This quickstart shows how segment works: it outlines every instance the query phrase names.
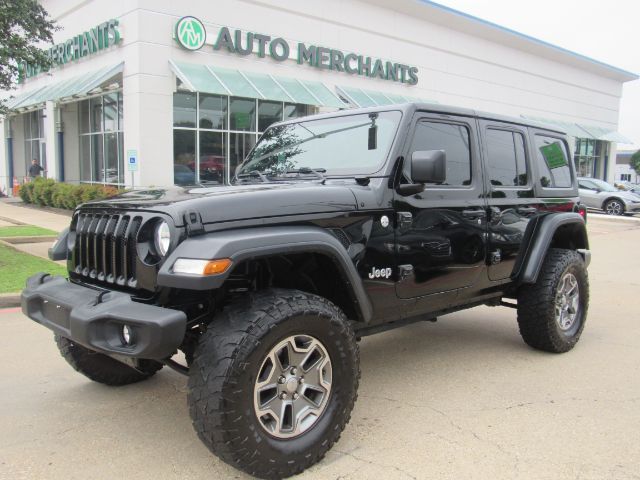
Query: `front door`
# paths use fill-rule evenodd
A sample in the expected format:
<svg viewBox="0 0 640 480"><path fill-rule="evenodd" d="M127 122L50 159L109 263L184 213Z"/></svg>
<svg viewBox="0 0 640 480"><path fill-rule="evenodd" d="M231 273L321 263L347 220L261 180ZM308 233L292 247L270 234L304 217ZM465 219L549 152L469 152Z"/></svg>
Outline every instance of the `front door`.
<svg viewBox="0 0 640 480"><path fill-rule="evenodd" d="M486 250L486 211L477 135L473 118L444 115L418 114L414 121L413 130L404 153L403 182L411 183L410 159L413 152L429 150L445 150L447 170L445 183L438 185L427 185L422 193L408 196L394 195L394 208L397 213L396 232L396 250L399 278L396 287L397 295L402 298L413 298L437 293L454 292L458 289L474 285L484 271Z"/></svg>

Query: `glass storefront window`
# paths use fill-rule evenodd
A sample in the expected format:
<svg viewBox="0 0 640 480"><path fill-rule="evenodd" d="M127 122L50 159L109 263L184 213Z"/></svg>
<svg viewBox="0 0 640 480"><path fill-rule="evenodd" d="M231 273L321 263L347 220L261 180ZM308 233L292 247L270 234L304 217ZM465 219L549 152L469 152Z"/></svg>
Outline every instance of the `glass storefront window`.
<svg viewBox="0 0 640 480"><path fill-rule="evenodd" d="M102 97L95 97L89 100L89 105L91 121L91 133L99 132L103 132L103 118Z"/></svg>
<svg viewBox="0 0 640 480"><path fill-rule="evenodd" d="M255 131L256 117L256 100L251 99L237 98L232 97L230 100L230 130L245 131Z"/></svg>
<svg viewBox="0 0 640 480"><path fill-rule="evenodd" d="M230 176L233 176L236 168L247 156L256 143L256 137L254 134L238 133L230 133L229 145L230 157Z"/></svg>
<svg viewBox="0 0 640 480"><path fill-rule="evenodd" d="M297 104L291 104L287 103L284 107L284 112L283 119L286 120L302 117L311 114L311 110L313 107L307 105Z"/></svg>
<svg viewBox="0 0 640 480"><path fill-rule="evenodd" d="M78 117L80 137L79 153L80 173L80 182L97 183L120 185L124 184L124 153L122 111L122 92L116 91L104 95L81 101L78 105Z"/></svg>
<svg viewBox="0 0 640 480"><path fill-rule="evenodd" d="M118 93L111 93L104 96L104 131L114 131L118 130Z"/></svg>
<svg viewBox="0 0 640 480"><path fill-rule="evenodd" d="M24 134L25 148L24 152L25 172L25 176L27 175L33 159L37 160L43 169L47 170L46 159L46 144L44 136L44 114L43 110L37 110L24 114L23 119ZM46 174L42 173L43 177Z"/></svg>
<svg viewBox="0 0 640 480"><path fill-rule="evenodd" d="M224 184L233 176L235 168L244 159L256 142L261 133L274 123L284 119L295 118L315 113L317 107L281 102L232 97L203 93L178 91L174 94L173 117L174 133L174 182L179 185L189 185L197 183L208 185Z"/></svg>
<svg viewBox="0 0 640 480"><path fill-rule="evenodd" d="M201 131L199 134L199 182L205 184L224 184L226 169L226 158L224 146L224 133L218 132Z"/></svg>
<svg viewBox="0 0 640 480"><path fill-rule="evenodd" d="M258 129L259 132L264 132L271 124L282 121L283 107L282 102L265 101L259 100Z"/></svg>
<svg viewBox="0 0 640 480"><path fill-rule="evenodd" d="M174 127L196 128L196 93L190 93L178 92L174 93L173 104L173 123Z"/></svg>
<svg viewBox="0 0 640 480"><path fill-rule="evenodd" d="M184 130L174 129L174 183L178 185L191 185L196 183L195 165L196 155L196 130Z"/></svg>
<svg viewBox="0 0 640 480"><path fill-rule="evenodd" d="M208 129L222 130L226 129L227 121L228 97L218 96L220 95L199 94L199 128Z"/></svg>

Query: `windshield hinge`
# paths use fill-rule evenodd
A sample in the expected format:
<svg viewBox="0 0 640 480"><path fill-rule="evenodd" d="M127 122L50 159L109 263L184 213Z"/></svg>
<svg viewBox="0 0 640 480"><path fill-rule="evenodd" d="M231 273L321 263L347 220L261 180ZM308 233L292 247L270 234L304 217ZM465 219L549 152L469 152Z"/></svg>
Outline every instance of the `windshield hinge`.
<svg viewBox="0 0 640 480"><path fill-rule="evenodd" d="M183 216L188 236L194 236L199 235L204 233L204 228L201 217L199 213L191 210L189 210L183 214Z"/></svg>

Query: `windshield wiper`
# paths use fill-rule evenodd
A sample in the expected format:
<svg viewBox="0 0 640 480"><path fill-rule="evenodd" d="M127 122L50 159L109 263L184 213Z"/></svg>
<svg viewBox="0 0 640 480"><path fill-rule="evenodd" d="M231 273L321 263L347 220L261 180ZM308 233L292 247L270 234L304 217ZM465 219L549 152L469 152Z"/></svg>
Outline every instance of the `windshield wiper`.
<svg viewBox="0 0 640 480"><path fill-rule="evenodd" d="M307 167L302 167L298 169L293 169L287 170L283 173L287 174L310 175L314 175L318 178L324 182L326 178L323 174L327 170L323 168L314 168L314 169Z"/></svg>
<svg viewBox="0 0 640 480"><path fill-rule="evenodd" d="M266 175L257 170L253 170L248 172L238 174L237 177L239 179L250 177L258 177L263 183L267 183L270 181L269 180Z"/></svg>

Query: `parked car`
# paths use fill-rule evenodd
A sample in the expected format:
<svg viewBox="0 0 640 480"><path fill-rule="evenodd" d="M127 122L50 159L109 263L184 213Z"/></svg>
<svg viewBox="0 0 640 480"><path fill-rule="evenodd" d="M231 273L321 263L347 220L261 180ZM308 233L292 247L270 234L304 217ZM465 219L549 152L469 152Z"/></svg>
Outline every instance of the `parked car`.
<svg viewBox="0 0 640 480"><path fill-rule="evenodd" d="M617 182L615 185L619 190L631 192L637 194L635 195L640 195L640 185L629 182Z"/></svg>
<svg viewBox="0 0 640 480"><path fill-rule="evenodd" d="M632 192L620 190L612 185L602 180L591 178L578 178L581 202L590 208L599 209L610 215L623 215L626 213L635 213L640 211L640 197Z"/></svg>
<svg viewBox="0 0 640 480"><path fill-rule="evenodd" d="M194 185L196 182L196 178L195 173L192 169L185 165L175 164L174 167L174 183L177 185Z"/></svg>

